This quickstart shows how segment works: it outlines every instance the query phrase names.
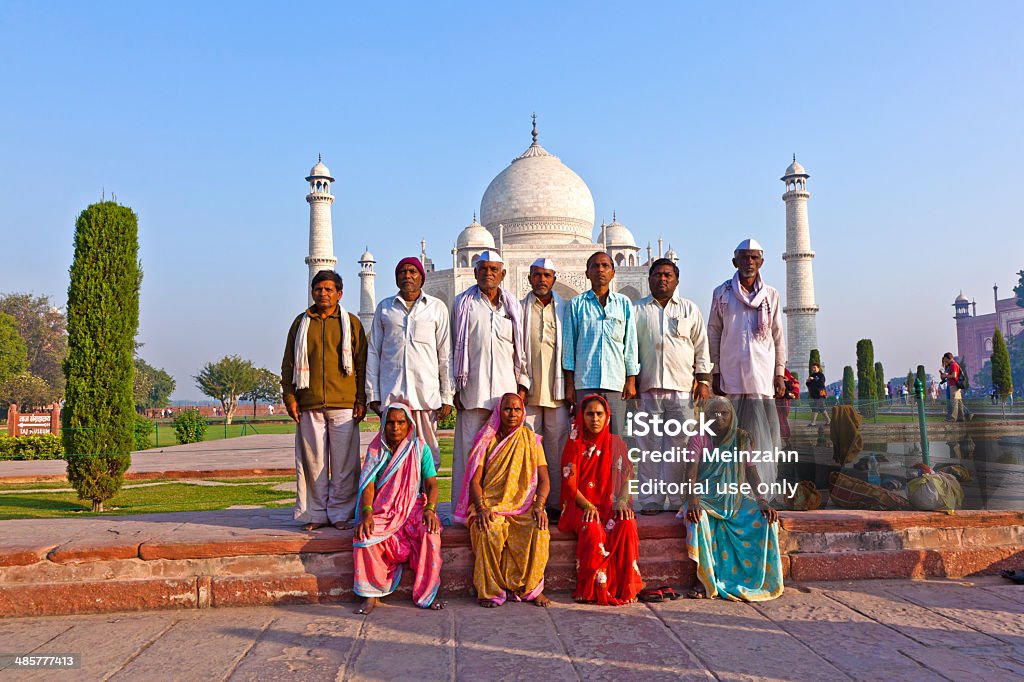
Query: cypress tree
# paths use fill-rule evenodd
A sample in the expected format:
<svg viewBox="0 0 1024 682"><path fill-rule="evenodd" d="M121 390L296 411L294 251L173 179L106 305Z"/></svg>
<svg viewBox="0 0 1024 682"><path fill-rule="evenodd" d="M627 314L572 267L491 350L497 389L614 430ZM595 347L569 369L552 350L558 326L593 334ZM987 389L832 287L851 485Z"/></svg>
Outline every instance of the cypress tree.
<svg viewBox="0 0 1024 682"><path fill-rule="evenodd" d="M1013 390L1012 376L1009 352L1000 330L996 329L993 338L993 349L991 358L992 374L992 383L1000 399L1004 400L1010 396Z"/></svg>
<svg viewBox="0 0 1024 682"><path fill-rule="evenodd" d="M874 416L874 406L873 401L877 394L876 385L876 371L873 353L873 345L871 339L862 339L857 342L857 392L858 398L861 402L861 412L866 416Z"/></svg>
<svg viewBox="0 0 1024 682"><path fill-rule="evenodd" d="M816 365L823 369L820 358L820 354L818 349L811 349L808 366L809 371L811 366Z"/></svg>
<svg viewBox="0 0 1024 682"><path fill-rule="evenodd" d="M104 201L85 208L76 221L74 258L70 271L67 311L69 354L63 365L67 383L65 408L61 412L68 478L80 497L91 501L93 511L103 511L103 504L120 490L133 447L134 403L134 340L138 328L141 269L138 259L138 238L137 217L131 209L111 201Z"/></svg>
<svg viewBox="0 0 1024 682"><path fill-rule="evenodd" d="M886 383L883 365L881 362L876 362L875 365L876 389L876 394L877 400L881 403L885 402L886 398Z"/></svg>
<svg viewBox="0 0 1024 682"><path fill-rule="evenodd" d="M843 404L850 405L854 404L855 388L854 369L850 366L845 366L843 374L842 391L842 395L841 400Z"/></svg>
<svg viewBox="0 0 1024 682"><path fill-rule="evenodd" d="M915 374L911 371L908 370L908 373L906 379L906 384L908 392L908 400L913 399L915 394L914 390L914 386Z"/></svg>

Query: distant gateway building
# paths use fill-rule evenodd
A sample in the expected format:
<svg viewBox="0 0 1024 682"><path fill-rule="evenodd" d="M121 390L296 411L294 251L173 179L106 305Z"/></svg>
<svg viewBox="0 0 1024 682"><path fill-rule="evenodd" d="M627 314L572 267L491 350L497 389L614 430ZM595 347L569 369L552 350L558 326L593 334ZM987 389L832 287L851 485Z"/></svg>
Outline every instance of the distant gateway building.
<svg viewBox="0 0 1024 682"><path fill-rule="evenodd" d="M973 382L985 363L991 358L993 347L993 337L996 328L1000 329L1003 336L1007 340L1024 331L1024 309L1016 305L1016 297L998 300L998 286L993 285L995 312L977 316L976 301L970 301L961 291L953 303L957 332L957 356L967 369L969 379Z"/></svg>
<svg viewBox="0 0 1024 682"><path fill-rule="evenodd" d="M426 243L422 240L420 255L428 274L423 289L450 306L456 295L475 283L473 268L481 252L495 249L503 255L506 271L505 288L521 299L529 290L529 265L540 256L553 259L559 268L555 290L566 300L590 288L585 273L587 258L597 250L608 252L617 266L611 288L635 301L649 294L647 282L649 264L662 256L677 262L677 253L658 239L656 254L649 241L643 253L631 231L618 220L615 212L611 224L602 224L594 236L595 205L591 191L579 176L538 143L539 135L534 115L531 145L491 181L483 195L479 215L459 233L451 250L451 267L439 271L426 255ZM804 373L810 348L817 348L815 317L818 309L814 297L809 230L806 214L808 173L794 160L782 178L788 188L783 197L787 206L787 249L783 259L787 264L787 320L792 316L789 343L799 354L790 354L792 369ZM334 197L330 195L330 171L319 161L310 174L310 254L306 259L312 279L314 263L324 263L334 257L329 213ZM365 326L371 322L376 303L374 287L374 257L368 248L359 259L360 295L359 317Z"/></svg>

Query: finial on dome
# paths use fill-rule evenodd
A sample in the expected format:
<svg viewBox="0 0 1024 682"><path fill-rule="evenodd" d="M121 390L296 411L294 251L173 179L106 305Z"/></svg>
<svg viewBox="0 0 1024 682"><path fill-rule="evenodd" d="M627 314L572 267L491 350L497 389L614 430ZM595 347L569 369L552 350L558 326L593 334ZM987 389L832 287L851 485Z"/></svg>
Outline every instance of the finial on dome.
<svg viewBox="0 0 1024 682"><path fill-rule="evenodd" d="M613 208L613 224L617 222L617 215L615 210Z"/></svg>
<svg viewBox="0 0 1024 682"><path fill-rule="evenodd" d="M322 162L322 154L320 153L318 153L318 163Z"/></svg>
<svg viewBox="0 0 1024 682"><path fill-rule="evenodd" d="M793 162L796 162L796 155L797 154L793 153L792 158Z"/></svg>
<svg viewBox="0 0 1024 682"><path fill-rule="evenodd" d="M477 214L475 210L473 212L473 219L472 223L475 224L477 221Z"/></svg>
<svg viewBox="0 0 1024 682"><path fill-rule="evenodd" d="M532 136L533 144L537 144L538 140L537 117L535 111L532 115Z"/></svg>

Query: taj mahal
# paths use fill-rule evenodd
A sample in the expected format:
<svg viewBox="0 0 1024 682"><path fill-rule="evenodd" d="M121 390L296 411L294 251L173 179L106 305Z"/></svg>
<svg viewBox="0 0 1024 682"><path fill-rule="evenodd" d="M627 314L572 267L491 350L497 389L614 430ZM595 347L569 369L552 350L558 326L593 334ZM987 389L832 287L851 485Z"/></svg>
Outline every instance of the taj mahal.
<svg viewBox="0 0 1024 682"><path fill-rule="evenodd" d="M614 216L610 224L601 223L595 234L595 202L584 180L539 143L538 124L533 116L532 143L490 182L483 195L478 216L456 236L450 252L450 266L442 269L426 254L426 241L420 242L420 257L428 274L422 290L450 306L456 295L475 283L473 267L482 252L495 249L502 255L507 273L504 286L520 299L529 291L528 279L530 264L540 256L553 259L558 267L555 291L566 300L590 288L585 273L587 257L599 250L609 253L617 267L612 289L636 301L648 294L648 267L657 258L677 259L677 253L660 238L642 248L631 231ZM794 158L781 179L786 188L782 197L786 206L786 263L785 312L791 369L804 373L811 348L818 348L816 329L817 306L815 302L807 206L809 173ZM306 179L310 187L306 199L310 207L307 293L315 272L335 268L331 214L333 176L320 158ZM376 305L375 282L375 259L368 247L359 259L360 297L358 314L365 327L371 322Z"/></svg>

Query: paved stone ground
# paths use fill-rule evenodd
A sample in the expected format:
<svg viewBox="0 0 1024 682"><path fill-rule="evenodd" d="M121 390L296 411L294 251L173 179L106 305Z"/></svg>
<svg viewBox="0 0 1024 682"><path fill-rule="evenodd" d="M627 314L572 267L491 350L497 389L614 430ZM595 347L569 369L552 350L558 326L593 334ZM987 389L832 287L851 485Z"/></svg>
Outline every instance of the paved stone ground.
<svg viewBox="0 0 1024 682"><path fill-rule="evenodd" d="M3 620L0 647L5 653L81 653L85 664L79 671L2 670L4 679L319 680L797 680L1024 680L1024 589L996 578L952 581L884 581L791 585L781 599L758 605L686 599L660 604L609 608L573 605L566 595L555 595L556 605L547 610L520 603L485 611L469 599L452 600L444 612L421 611L403 599L384 605L368 617L353 615L351 604L172 611Z"/></svg>

